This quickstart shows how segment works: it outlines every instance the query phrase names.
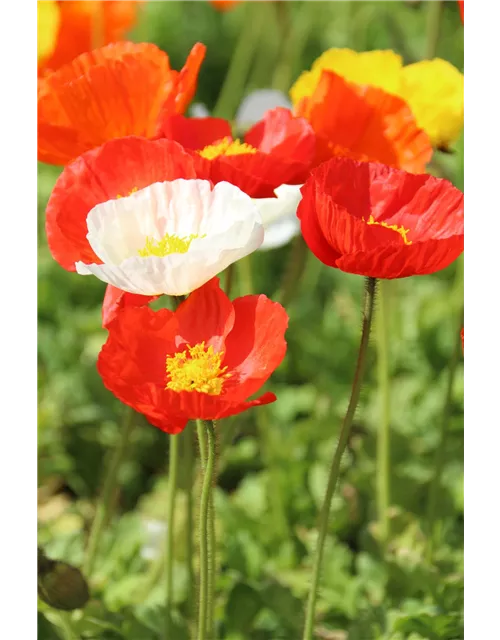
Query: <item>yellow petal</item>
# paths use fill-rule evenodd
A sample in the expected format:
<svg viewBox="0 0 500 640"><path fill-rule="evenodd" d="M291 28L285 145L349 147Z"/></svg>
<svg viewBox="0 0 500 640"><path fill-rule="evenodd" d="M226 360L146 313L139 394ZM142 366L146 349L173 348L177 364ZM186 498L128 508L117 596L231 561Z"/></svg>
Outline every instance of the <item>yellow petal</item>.
<svg viewBox="0 0 500 640"><path fill-rule="evenodd" d="M38 54L38 61L49 57L53 52L56 46L60 23L60 10L57 3L53 0L37 1L37 28Z"/></svg>
<svg viewBox="0 0 500 640"><path fill-rule="evenodd" d="M371 85L382 89L390 93L398 95L400 91L402 60L400 56L391 50L379 50L364 52L358 52L348 49L340 49L332 48L325 52L314 62L310 71L302 73L290 90L291 100L295 106L302 98L312 95L323 70L331 70L351 82L362 85Z"/></svg>
<svg viewBox="0 0 500 640"><path fill-rule="evenodd" d="M446 146L458 138L462 130L464 122L464 77L462 73L447 61L437 58L436 59L423 61L403 67L402 76L402 85L400 96L408 102L415 116L418 125L427 132L433 145L437 147Z"/></svg>

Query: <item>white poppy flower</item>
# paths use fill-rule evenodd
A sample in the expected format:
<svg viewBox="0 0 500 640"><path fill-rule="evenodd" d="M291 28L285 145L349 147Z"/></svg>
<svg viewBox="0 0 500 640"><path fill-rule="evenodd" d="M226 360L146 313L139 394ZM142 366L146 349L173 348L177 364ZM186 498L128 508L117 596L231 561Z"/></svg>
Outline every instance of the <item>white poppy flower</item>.
<svg viewBox="0 0 500 640"><path fill-rule="evenodd" d="M266 250L280 247L286 245L294 237L300 233L300 222L296 215L297 208L302 196L300 192L301 185L287 185L285 184L275 189L276 198L265 198L253 199L259 209L265 230L265 234L264 241L260 247L260 250Z"/></svg>
<svg viewBox="0 0 500 640"><path fill-rule="evenodd" d="M155 183L126 197L108 201L95 206L87 216L88 242L103 264L76 263L77 272L84 275L93 274L103 281L127 292L145 295L184 295L200 287L231 264L256 250L263 243L264 231L259 210L254 201L237 187L226 182L219 182L212 190L210 181L178 179L170 182Z"/></svg>

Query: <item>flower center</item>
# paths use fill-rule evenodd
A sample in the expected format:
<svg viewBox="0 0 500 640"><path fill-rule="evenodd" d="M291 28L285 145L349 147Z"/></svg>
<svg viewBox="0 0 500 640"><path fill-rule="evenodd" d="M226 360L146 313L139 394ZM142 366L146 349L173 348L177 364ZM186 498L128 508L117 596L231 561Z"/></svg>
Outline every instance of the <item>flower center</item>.
<svg viewBox="0 0 500 640"><path fill-rule="evenodd" d="M215 353L212 345L206 349L205 343L201 342L192 347L188 345L187 350L166 358L166 371L168 378L166 388L177 392L184 391L196 391L210 395L221 395L224 380L231 375L226 373L227 367L220 367L224 352Z"/></svg>
<svg viewBox="0 0 500 640"><path fill-rule="evenodd" d="M155 256L160 257L164 257L170 254L177 253L186 253L188 250L192 241L200 236L193 234L182 238L174 235L166 234L159 241L147 235L144 248L137 251L140 257L146 257ZM200 237L206 237L204 235Z"/></svg>
<svg viewBox="0 0 500 640"><path fill-rule="evenodd" d="M246 143L242 143L239 139L233 140L229 137L226 137L212 145L209 145L198 151L199 155L209 160L223 155L226 156L246 154L256 154L257 149Z"/></svg>
<svg viewBox="0 0 500 640"><path fill-rule="evenodd" d="M381 222L375 221L373 215L370 216L367 222L363 216L362 220L368 225L378 225L396 232L401 236L403 240L405 245L411 245L412 241L408 239L406 235L411 229L405 229L403 225L399 227L395 223L394 225L390 225L385 222Z"/></svg>

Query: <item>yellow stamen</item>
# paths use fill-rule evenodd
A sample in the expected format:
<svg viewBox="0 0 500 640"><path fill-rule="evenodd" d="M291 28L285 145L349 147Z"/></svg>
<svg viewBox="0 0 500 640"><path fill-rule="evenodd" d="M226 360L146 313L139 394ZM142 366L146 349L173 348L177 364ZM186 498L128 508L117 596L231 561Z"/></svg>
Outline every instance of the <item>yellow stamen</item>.
<svg viewBox="0 0 500 640"><path fill-rule="evenodd" d="M146 237L146 242L144 248L139 250L138 251L139 256L144 257L155 256L160 257L164 257L170 254L177 253L186 253L188 250L192 241L197 238L206 236L206 234L199 236L195 234L182 238L174 235L166 234L159 241L149 236Z"/></svg>
<svg viewBox="0 0 500 640"><path fill-rule="evenodd" d="M139 188L135 187L126 195L129 196L138 191L138 189ZM118 199L124 197L120 194L117 194L116 198Z"/></svg>
<svg viewBox="0 0 500 640"><path fill-rule="evenodd" d="M224 382L231 375L226 373L227 367L221 367L221 363L224 356L223 352L215 353L213 346L205 347L205 343L201 342L192 347L188 345L187 350L166 358L166 371L168 378L166 388L177 392L186 391L196 391L210 395L220 395Z"/></svg>
<svg viewBox="0 0 500 640"><path fill-rule="evenodd" d="M396 232L403 238L404 244L411 245L412 241L407 239L406 235L411 229L405 229L403 225L399 227L395 223L394 225L390 225L385 222L381 222L375 221L373 215L370 216L367 222L364 217L361 219L369 225L378 225Z"/></svg>
<svg viewBox="0 0 500 640"><path fill-rule="evenodd" d="M214 144L209 145L198 151L199 155L207 159L212 159L222 155L227 156L245 154L256 154L257 149L246 143L242 143L239 139L233 140L229 137L226 137Z"/></svg>

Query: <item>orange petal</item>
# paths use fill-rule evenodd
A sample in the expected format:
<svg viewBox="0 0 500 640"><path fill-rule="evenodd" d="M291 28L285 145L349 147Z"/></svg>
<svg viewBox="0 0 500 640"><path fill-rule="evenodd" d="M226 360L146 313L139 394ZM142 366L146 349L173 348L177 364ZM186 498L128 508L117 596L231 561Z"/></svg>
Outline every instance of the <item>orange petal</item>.
<svg viewBox="0 0 500 640"><path fill-rule="evenodd" d="M65 0L58 2L61 23L56 46L51 56L44 60L42 65L39 65L39 72L44 74L48 71L53 71L70 62L79 55L93 49L121 39L132 28L136 21L139 3L135 1L113 0L99 1L81 0L77 1Z"/></svg>
<svg viewBox="0 0 500 640"><path fill-rule="evenodd" d="M155 132L160 111L170 107L179 110L187 105L195 90L196 76L206 48L202 45L195 45L183 70L179 73L170 69L168 55L152 44L123 42L114 44L83 54L57 71L39 80L38 93L38 159L53 164L65 164L90 149L112 139L129 135L152 137Z"/></svg>
<svg viewBox="0 0 500 640"><path fill-rule="evenodd" d="M345 81L341 76L329 71L323 71L321 78L312 96L304 99L297 105L296 114L307 118L318 136L316 164L336 155L346 156L358 160L379 162L414 173L423 173L432 155L432 149L428 136L417 127L415 119L407 104L403 100L380 89L368 86L359 86Z"/></svg>

